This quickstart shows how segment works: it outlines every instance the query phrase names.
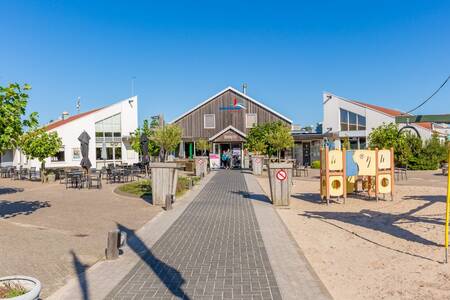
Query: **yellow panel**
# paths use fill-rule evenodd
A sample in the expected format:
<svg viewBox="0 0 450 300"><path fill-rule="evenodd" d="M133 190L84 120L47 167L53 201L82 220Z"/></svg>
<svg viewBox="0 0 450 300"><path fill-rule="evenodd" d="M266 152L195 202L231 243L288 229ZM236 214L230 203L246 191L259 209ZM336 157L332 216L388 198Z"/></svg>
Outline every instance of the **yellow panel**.
<svg viewBox="0 0 450 300"><path fill-rule="evenodd" d="M330 150L329 153L328 157L329 169L332 171L339 171L343 170L342 151L340 150Z"/></svg>
<svg viewBox="0 0 450 300"><path fill-rule="evenodd" d="M384 175L379 175L377 180L378 188L379 193L384 194L390 193L391 191L391 185L392 183L390 174L382 174Z"/></svg>
<svg viewBox="0 0 450 300"><path fill-rule="evenodd" d="M324 197L326 196L326 180L324 177L322 180L321 191L320 189L321 193L321 196Z"/></svg>
<svg viewBox="0 0 450 300"><path fill-rule="evenodd" d="M347 178L347 193L351 193L355 191L355 186L356 176L350 176L348 177Z"/></svg>
<svg viewBox="0 0 450 300"><path fill-rule="evenodd" d="M355 150L353 157L354 162L357 164L358 168L358 176L375 176L376 174L375 151L371 150Z"/></svg>
<svg viewBox="0 0 450 300"><path fill-rule="evenodd" d="M339 196L343 196L343 177L341 176L330 176L329 184L330 192L330 196L334 196L335 197Z"/></svg>
<svg viewBox="0 0 450 300"><path fill-rule="evenodd" d="M326 150L324 149L322 149L321 161L321 165L320 166L322 170L325 170L326 166L325 161L325 154Z"/></svg>
<svg viewBox="0 0 450 300"><path fill-rule="evenodd" d="M378 153L378 168L381 169L390 169L391 167L391 154L390 150L379 150Z"/></svg>

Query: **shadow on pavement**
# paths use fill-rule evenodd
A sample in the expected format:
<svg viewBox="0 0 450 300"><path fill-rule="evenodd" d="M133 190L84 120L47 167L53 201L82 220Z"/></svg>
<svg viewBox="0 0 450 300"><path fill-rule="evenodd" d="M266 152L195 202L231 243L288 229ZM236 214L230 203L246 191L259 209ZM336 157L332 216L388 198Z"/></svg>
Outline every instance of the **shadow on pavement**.
<svg viewBox="0 0 450 300"><path fill-rule="evenodd" d="M73 265L76 272L81 292L82 292L82 299L85 300L89 300L88 283L86 277L86 270L89 266L82 264L73 250L70 251L73 259Z"/></svg>
<svg viewBox="0 0 450 300"><path fill-rule="evenodd" d="M0 200L0 218L6 219L15 217L19 215L29 215L37 210L42 208L46 208L51 206L48 201L28 201L22 200L16 201Z"/></svg>
<svg viewBox="0 0 450 300"><path fill-rule="evenodd" d="M25 190L22 188L18 188L4 187L0 187L0 195L7 194L11 194L19 192L23 192Z"/></svg>
<svg viewBox="0 0 450 300"><path fill-rule="evenodd" d="M121 231L126 232L127 236L127 241L128 247L132 249L141 259L154 273L172 294L173 295L182 299L190 299L188 295L185 294L181 287L186 282L179 271L158 259L139 237L135 233L135 231L117 223L117 228Z"/></svg>

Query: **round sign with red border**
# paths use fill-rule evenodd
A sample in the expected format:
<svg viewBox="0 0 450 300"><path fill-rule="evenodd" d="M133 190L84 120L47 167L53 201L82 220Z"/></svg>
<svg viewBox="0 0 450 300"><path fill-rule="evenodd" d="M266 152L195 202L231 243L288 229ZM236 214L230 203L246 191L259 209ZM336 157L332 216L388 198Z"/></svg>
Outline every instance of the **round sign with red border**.
<svg viewBox="0 0 450 300"><path fill-rule="evenodd" d="M198 160L198 163L201 165L205 164L204 163L204 161L205 160L202 159Z"/></svg>
<svg viewBox="0 0 450 300"><path fill-rule="evenodd" d="M255 162L258 163L262 162L261 161L260 158L255 158Z"/></svg>
<svg viewBox="0 0 450 300"><path fill-rule="evenodd" d="M279 170L278 172L277 170L276 177L279 181L282 181L286 180L287 176L287 174L285 170Z"/></svg>

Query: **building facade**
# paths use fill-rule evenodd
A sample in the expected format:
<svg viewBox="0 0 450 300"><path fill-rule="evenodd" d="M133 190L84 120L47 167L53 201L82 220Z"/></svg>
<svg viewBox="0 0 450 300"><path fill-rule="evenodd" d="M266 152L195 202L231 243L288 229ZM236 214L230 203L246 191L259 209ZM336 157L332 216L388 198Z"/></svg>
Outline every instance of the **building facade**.
<svg viewBox="0 0 450 300"><path fill-rule="evenodd" d="M77 139L83 131L87 132L91 138L89 144L89 158L93 167L99 168L108 164L137 163L139 160L138 154L131 148L130 139L131 135L138 127L138 101L137 97L132 97L108 106L71 116L63 115L63 118L45 126L46 131L51 132L57 132L62 141L63 146L55 156L47 159L45 163L46 168L75 167L80 166L81 158L80 143ZM14 166L33 167L40 168L40 163L36 160L28 160L18 149L7 151L2 157L2 166Z"/></svg>
<svg viewBox="0 0 450 300"><path fill-rule="evenodd" d="M256 125L274 121L280 121L284 123L288 126L292 126L292 121L286 117L245 94L231 87L229 87L209 98L171 122L178 125L182 128L182 142L178 154L181 157L191 157L199 153L196 148L196 142L200 139L205 139L209 141L211 145L211 152L218 154L224 151L230 150L234 153L240 153L241 157L244 155L244 145L248 131Z"/></svg>
<svg viewBox="0 0 450 300"><path fill-rule="evenodd" d="M331 134L331 140L336 147L340 147L344 139L348 138L352 149L363 149L367 147L368 138L370 133L373 129L385 124L391 123L395 123L395 117L405 114L400 111L344 98L330 93L323 93L323 132ZM400 128L408 126L408 130L415 131L424 140L430 139L435 132L442 141L448 137L442 125L426 122L421 123L404 124L399 124Z"/></svg>

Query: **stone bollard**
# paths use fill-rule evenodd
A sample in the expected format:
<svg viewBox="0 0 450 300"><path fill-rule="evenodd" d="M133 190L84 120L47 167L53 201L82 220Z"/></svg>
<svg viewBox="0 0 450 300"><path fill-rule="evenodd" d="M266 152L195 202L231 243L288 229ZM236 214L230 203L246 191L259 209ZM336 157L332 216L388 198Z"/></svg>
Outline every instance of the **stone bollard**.
<svg viewBox="0 0 450 300"><path fill-rule="evenodd" d="M268 167L269 178L270 186L271 198L273 205L278 206L289 206L290 202L290 198L292 185L292 179L293 165L290 163L270 163Z"/></svg>
<svg viewBox="0 0 450 300"><path fill-rule="evenodd" d="M177 163L151 163L150 165L152 177L152 201L154 205L163 206L166 204L166 199L167 195L174 195L176 190L178 176Z"/></svg>
<svg viewBox="0 0 450 300"><path fill-rule="evenodd" d="M173 195L168 195L166 196L165 209L167 211L172 209L172 204L174 199Z"/></svg>
<svg viewBox="0 0 450 300"><path fill-rule="evenodd" d="M195 175L198 176L206 175L207 174L208 162L208 157L206 156L196 156L198 157L194 157L195 165Z"/></svg>
<svg viewBox="0 0 450 300"><path fill-rule="evenodd" d="M252 168L253 174L258 176L262 175L263 166L264 158L263 156L254 155L251 159L252 159Z"/></svg>
<svg viewBox="0 0 450 300"><path fill-rule="evenodd" d="M107 239L107 246L105 250L105 255L107 260L113 260L118 258L119 256L119 249L125 244L126 238L126 233L118 230L114 230L116 231L112 231L108 232Z"/></svg>

